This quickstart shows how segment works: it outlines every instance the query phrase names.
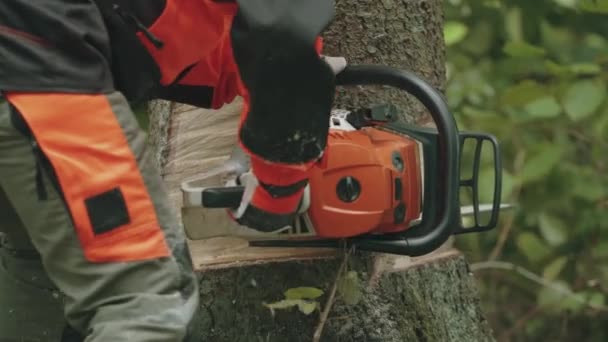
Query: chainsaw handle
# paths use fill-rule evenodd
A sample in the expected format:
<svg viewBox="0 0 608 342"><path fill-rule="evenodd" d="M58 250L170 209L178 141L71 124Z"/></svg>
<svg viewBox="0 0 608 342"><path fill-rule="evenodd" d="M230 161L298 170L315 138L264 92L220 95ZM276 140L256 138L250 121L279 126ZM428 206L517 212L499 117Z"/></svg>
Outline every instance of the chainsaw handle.
<svg viewBox="0 0 608 342"><path fill-rule="evenodd" d="M244 186L233 186L229 187L219 187L207 188L203 190L202 195L201 201L203 206L207 208L230 208L235 209L239 207L241 203L244 191Z"/></svg>
<svg viewBox="0 0 608 342"><path fill-rule="evenodd" d="M438 248L451 236L458 213L460 141L457 125L442 94L431 85L416 75L412 73L385 66L369 65L358 65L345 68L343 72L337 75L336 81L338 85L387 85L403 90L412 95L423 104L430 113L438 131L437 140L438 148L436 158L436 179L428 179L429 168L425 166L425 195L422 222L403 233L387 235L384 239L371 239L363 237L352 239L358 248L362 249L415 256L424 255Z"/></svg>

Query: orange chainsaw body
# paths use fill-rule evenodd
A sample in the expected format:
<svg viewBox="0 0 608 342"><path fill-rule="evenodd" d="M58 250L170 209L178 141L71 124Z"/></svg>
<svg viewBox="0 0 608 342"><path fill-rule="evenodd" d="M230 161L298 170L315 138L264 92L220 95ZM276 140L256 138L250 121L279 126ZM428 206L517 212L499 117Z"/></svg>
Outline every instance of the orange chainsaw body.
<svg viewBox="0 0 608 342"><path fill-rule="evenodd" d="M330 130L327 151L314 169L310 181L310 206L307 213L318 237L348 237L368 233L398 232L408 229L412 220L418 219L421 213L422 175L418 144L414 139L373 127L364 127L358 130Z"/></svg>

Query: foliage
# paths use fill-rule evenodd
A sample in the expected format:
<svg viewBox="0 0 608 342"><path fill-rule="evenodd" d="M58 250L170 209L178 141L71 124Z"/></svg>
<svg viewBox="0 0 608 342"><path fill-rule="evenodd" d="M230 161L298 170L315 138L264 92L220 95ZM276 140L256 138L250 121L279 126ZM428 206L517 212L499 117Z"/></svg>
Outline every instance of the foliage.
<svg viewBox="0 0 608 342"><path fill-rule="evenodd" d="M348 305L354 305L358 304L362 296L361 286L360 282L359 275L356 271L348 271L343 274L338 280L337 289L341 299Z"/></svg>
<svg viewBox="0 0 608 342"><path fill-rule="evenodd" d="M492 257L521 266L597 305L572 305L580 302L508 272L486 270L477 274L482 284L485 308L498 335L516 340L572 340L599 341L608 339L608 330L605 325L608 315L602 308L608 294L608 118L607 82L608 74L608 0L445 0L446 23L445 28L448 63L447 98L462 129L486 131L497 136L501 143L504 171L503 200L516 205L515 211L503 213L499 227L494 232L459 238L458 243L473 261L483 261ZM501 236L506 237L504 247L500 243ZM487 169L482 175L492 175ZM482 194L486 202L490 196Z"/></svg>
<svg viewBox="0 0 608 342"><path fill-rule="evenodd" d="M137 120L140 127L143 131L148 132L150 123L150 120L147 106L144 102L144 104L140 103L131 103L131 106L136 119Z"/></svg>

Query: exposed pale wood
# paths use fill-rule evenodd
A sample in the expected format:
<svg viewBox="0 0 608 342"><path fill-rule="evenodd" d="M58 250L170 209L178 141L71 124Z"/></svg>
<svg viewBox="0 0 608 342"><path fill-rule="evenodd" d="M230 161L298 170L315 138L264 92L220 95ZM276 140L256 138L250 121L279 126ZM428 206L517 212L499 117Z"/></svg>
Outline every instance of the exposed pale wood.
<svg viewBox="0 0 608 342"><path fill-rule="evenodd" d="M234 102L226 105L219 110L208 110L177 104L173 107L169 129L168 151L164 165L163 176L172 202L176 208L182 208L182 196L180 190L180 185L183 181L195 178L204 170L214 167L227 159L232 149L237 143L237 131L242 103L241 99L237 98ZM206 240L188 240L196 269L213 268L272 261L324 257L336 254L335 250L307 248L251 248L243 239L221 238L215 238ZM227 214L223 219L229 221ZM206 229L203 225L199 229Z"/></svg>
<svg viewBox="0 0 608 342"><path fill-rule="evenodd" d="M240 267L260 263L281 261L306 260L321 258L335 257L340 253L333 249L301 248L297 249L291 248L264 248L248 247L246 241L238 239L224 238L209 239L191 242L190 247L193 258L195 269L200 271L204 270L231 267Z"/></svg>
<svg viewBox="0 0 608 342"><path fill-rule="evenodd" d="M236 100L218 110L209 110L178 104L174 108L172 112L168 134L168 152L163 171L163 176L172 201L178 209L182 206L182 199L180 189L181 182L197 177L203 170L211 168L221 163L228 158L231 150L237 143L237 132L242 101L238 97Z"/></svg>

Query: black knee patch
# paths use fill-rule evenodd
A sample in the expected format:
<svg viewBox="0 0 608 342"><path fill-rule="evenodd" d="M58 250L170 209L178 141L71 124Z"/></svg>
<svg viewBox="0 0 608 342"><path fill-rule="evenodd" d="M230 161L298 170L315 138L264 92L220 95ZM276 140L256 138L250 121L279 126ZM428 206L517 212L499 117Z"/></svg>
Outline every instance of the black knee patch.
<svg viewBox="0 0 608 342"><path fill-rule="evenodd" d="M89 198L85 200L85 203L89 217L93 230L96 235L102 234L129 223L130 219L124 197L120 189L118 187L98 195Z"/></svg>

